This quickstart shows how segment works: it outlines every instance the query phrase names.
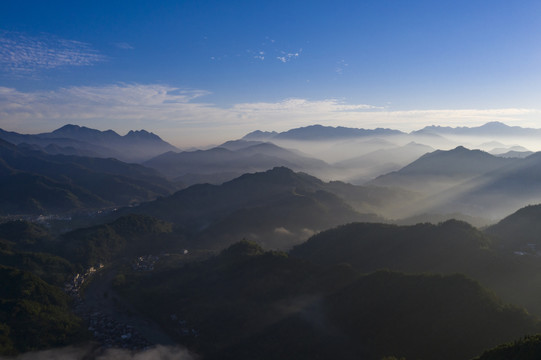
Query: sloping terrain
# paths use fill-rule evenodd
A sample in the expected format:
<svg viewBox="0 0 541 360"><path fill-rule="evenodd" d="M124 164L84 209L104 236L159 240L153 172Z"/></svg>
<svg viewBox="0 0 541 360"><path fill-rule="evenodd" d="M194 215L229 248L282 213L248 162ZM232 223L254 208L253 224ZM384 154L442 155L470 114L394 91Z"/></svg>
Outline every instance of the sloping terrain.
<svg viewBox="0 0 541 360"><path fill-rule="evenodd" d="M452 150L447 151L437 150L422 156L410 164L395 172L380 176L373 180L371 184L382 186L402 187L408 189L423 191L425 195L438 192L459 184L465 181L506 166L513 163L515 159L506 159L494 156L479 150L470 150L460 146Z"/></svg>
<svg viewBox="0 0 541 360"><path fill-rule="evenodd" d="M168 194L177 187L163 178L155 171L139 165L129 164L113 159L94 158L60 155L51 155L38 151L21 148L1 140L0 145L0 213L4 215L9 214L28 214L61 213L78 210L127 205L134 202L148 201L156 197Z"/></svg>
<svg viewBox="0 0 541 360"><path fill-rule="evenodd" d="M201 241L195 242L191 246L222 247L244 238L255 240L272 248L284 248L305 239L313 233L334 226L354 221L382 221L383 219L375 215L383 212L388 205L392 207L394 201L403 200L414 195L404 191L390 191L375 187L358 187L338 182L326 183L305 173L296 173L289 169L281 167L259 173L247 174L218 186L207 184L195 185L171 195L126 211L150 215L173 223Z"/></svg>
<svg viewBox="0 0 541 360"><path fill-rule="evenodd" d="M207 359L272 359L293 357L297 359L329 358L354 359L379 359L391 355L417 359L432 359L436 353L439 359L464 359L477 355L488 347L510 340L539 328L537 321L521 309L503 304L491 293L472 280L460 275L445 276L433 275L408 275L386 271L363 275L346 266L323 268L279 253L265 252L253 243L241 242L230 247L217 256L206 261L176 268L165 268L148 276L130 275L118 289L141 310L151 315L173 336L196 349Z"/></svg>
<svg viewBox="0 0 541 360"><path fill-rule="evenodd" d="M250 172L264 171L280 166L284 166L296 171L306 171L314 174L331 171L329 165L320 160L303 155L295 151L285 149L270 143L264 143L250 142L248 146L243 146L241 142L227 144L223 147L218 147L207 150L188 151L177 153L169 152L147 161L143 165L157 170L169 177L177 179L188 185L207 182L218 184Z"/></svg>

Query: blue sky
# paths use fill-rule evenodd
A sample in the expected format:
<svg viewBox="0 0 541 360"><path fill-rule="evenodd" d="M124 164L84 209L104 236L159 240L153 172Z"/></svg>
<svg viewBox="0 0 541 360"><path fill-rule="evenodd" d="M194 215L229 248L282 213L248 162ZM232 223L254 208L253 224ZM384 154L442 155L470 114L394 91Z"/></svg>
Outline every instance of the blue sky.
<svg viewBox="0 0 541 360"><path fill-rule="evenodd" d="M432 124L457 126L478 125L495 120L514 125L541 127L541 1L420 1L416 0L318 1L47 1L3 0L0 4L0 128L28 133L53 130L69 122L102 130L113 129L122 134L131 129L146 129L181 147L208 144L239 137L252 130L282 130L315 123L366 128L390 127L408 131Z"/></svg>

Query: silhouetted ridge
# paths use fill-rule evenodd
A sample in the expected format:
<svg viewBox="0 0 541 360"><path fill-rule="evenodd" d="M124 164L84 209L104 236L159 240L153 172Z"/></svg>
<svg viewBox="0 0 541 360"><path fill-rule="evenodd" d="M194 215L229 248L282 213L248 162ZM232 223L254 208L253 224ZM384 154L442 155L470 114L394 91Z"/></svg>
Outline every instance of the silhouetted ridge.
<svg viewBox="0 0 541 360"><path fill-rule="evenodd" d="M160 137L153 133L145 130L141 130L133 131L135 130L130 130L124 137L127 139L141 139L159 142L163 141Z"/></svg>
<svg viewBox="0 0 541 360"><path fill-rule="evenodd" d="M541 135L541 129L524 128L517 126L509 126L501 122L493 121L495 122L489 122L481 126L475 127L450 127L436 126L434 125L425 127L422 129L412 132L412 134L417 134L421 135L426 134L454 135L469 136L537 136Z"/></svg>
<svg viewBox="0 0 541 360"><path fill-rule="evenodd" d="M288 130L288 131L278 133L274 132L267 132L255 131L246 135L243 139L248 140L270 140L274 139L289 140L301 140L320 141L351 138L368 136L391 135L405 134L403 132L396 130L379 128L375 129L365 129L341 127L340 126L336 127L324 126L317 124Z"/></svg>
<svg viewBox="0 0 541 360"><path fill-rule="evenodd" d="M514 213L508 216L496 224L486 229L487 233L493 235L501 241L501 245L510 250L519 250L536 253L537 251L541 251L541 205L531 205L520 209Z"/></svg>
<svg viewBox="0 0 541 360"><path fill-rule="evenodd" d="M169 151L179 150L156 135L143 130L131 131L123 137L112 130L101 131L83 126L68 124L49 133L43 133L35 135L28 135L0 130L0 138L18 145L22 143L26 143L44 151L48 151L57 154L89 156L106 158L113 157L124 161L139 162Z"/></svg>
<svg viewBox="0 0 541 360"><path fill-rule="evenodd" d="M110 206L127 205L134 201L142 201L154 199L157 195L166 195L175 189L174 185L158 175L157 171L134 164L127 164L115 159L110 159L48 154L30 147L16 146L2 141L0 145L0 214L35 214L62 213L76 210L101 208Z"/></svg>
<svg viewBox="0 0 541 360"><path fill-rule="evenodd" d="M222 251L220 254L221 257L237 259L244 257L250 256L254 256L263 254L265 252L261 246L254 242L244 240L230 246Z"/></svg>
<svg viewBox="0 0 541 360"><path fill-rule="evenodd" d="M147 214L172 222L185 229L191 235L190 246L221 249L243 238L254 241L268 249L286 249L310 236L313 232L352 221L382 221L371 206L377 206L381 201L379 190L353 186L337 182L327 183L305 173L297 173L286 167L276 167L264 172L248 173L220 185L203 184L193 185L174 194L127 210ZM395 194L386 194L394 199Z"/></svg>
<svg viewBox="0 0 541 360"><path fill-rule="evenodd" d="M378 177L370 183L374 185L400 187L420 191L424 193L438 193L446 189L478 176L503 168L508 165L513 164L515 160L506 158L497 157L481 150L470 150L462 146L459 146L454 149L445 151L443 150L438 150L426 154L398 171L383 175Z"/></svg>
<svg viewBox="0 0 541 360"><path fill-rule="evenodd" d="M268 170L278 166L285 166L296 171L302 171L328 169L329 165L320 160L306 156L298 152L279 147L271 143L265 143L239 140L234 142L225 143L221 146L205 150L188 151L177 153L170 152L156 157L144 163L147 166L151 167L172 178L176 178L189 185L193 184L192 179L201 180L196 183L207 182L217 184L233 179L245 173Z"/></svg>
<svg viewBox="0 0 541 360"><path fill-rule="evenodd" d="M493 349L486 351L480 356L472 360L508 360L512 359L523 360L536 360L541 359L541 335L531 335L514 341L500 345Z"/></svg>
<svg viewBox="0 0 541 360"><path fill-rule="evenodd" d="M383 268L399 271L414 272L473 272L477 268L479 263L489 255L490 240L482 233L467 223L455 220L450 220L438 225L428 224L419 224L411 226L401 226L386 224L354 223L321 232L304 243L297 246L290 252L292 256L297 256L324 265L330 265L340 263L348 263L363 272L368 272Z"/></svg>

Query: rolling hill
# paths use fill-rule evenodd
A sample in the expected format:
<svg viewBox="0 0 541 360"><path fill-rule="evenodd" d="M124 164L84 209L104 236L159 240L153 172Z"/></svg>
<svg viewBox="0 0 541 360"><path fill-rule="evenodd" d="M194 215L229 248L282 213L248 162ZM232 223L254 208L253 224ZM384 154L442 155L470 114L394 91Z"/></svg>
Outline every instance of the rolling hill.
<svg viewBox="0 0 541 360"><path fill-rule="evenodd" d="M409 275L387 271L361 275L348 266L321 267L277 252L267 252L251 242L240 242L230 247L217 256L203 262L163 269L146 276L129 273L117 289L140 309L158 321L172 336L195 349L207 359L272 359L293 357L298 359L328 358L377 360L393 355L416 359L432 359L436 353L438 358L451 360L471 358L486 349L539 329L538 321L521 309L505 304L476 282L461 275ZM198 336L189 335L182 329L193 329Z"/></svg>
<svg viewBox="0 0 541 360"><path fill-rule="evenodd" d="M0 141L0 211L1 215L14 214L64 213L76 210L95 209L106 207L128 205L133 202L147 201L159 196L166 195L176 189L176 185L164 179L155 171L136 164L128 164L114 159L96 158L62 155L53 155Z"/></svg>
<svg viewBox="0 0 541 360"><path fill-rule="evenodd" d="M169 177L179 180L188 185L207 182L218 184L250 172L265 171L282 165L297 171L305 171L316 174L330 172L330 166L321 160L311 158L296 151L282 148L271 143L237 141L226 143L222 146L206 150L187 151L178 153L170 152L159 156L145 162L144 165L157 170Z"/></svg>
<svg viewBox="0 0 541 360"><path fill-rule="evenodd" d="M284 167L280 167L264 172L244 175L221 185L198 184L170 195L125 211L150 215L177 224L202 242L194 242L192 246L224 247L243 238L255 240L271 248L279 247L283 248L285 239L288 246L305 239L313 232L352 221L379 221L383 219L373 214L383 214L387 206L393 207L395 201L401 201L415 196L408 192L391 190L375 187L361 187L338 182L327 183L304 173L296 173Z"/></svg>
<svg viewBox="0 0 541 360"><path fill-rule="evenodd" d="M499 245L513 251L522 251L527 253L536 254L541 248L541 205L531 205L520 209L497 223L487 228L485 232L497 238Z"/></svg>
<svg viewBox="0 0 541 360"><path fill-rule="evenodd" d="M497 157L485 152L478 150L470 150L460 146L454 149L446 151L442 150L438 150L424 155L410 164L395 172L380 176L369 183L380 186L384 186L401 187L414 190L422 190L424 194L438 192L459 184L465 181L514 163L514 159L508 159Z"/></svg>
<svg viewBox="0 0 541 360"><path fill-rule="evenodd" d="M446 274L461 273L476 279L489 288L506 301L523 306L532 313L541 316L541 307L538 301L541 287L541 266L537 256L516 254L516 246L502 247L507 243L500 240L495 227L485 233L461 221L451 220L437 225L429 224L420 224L408 226L380 224L354 223L323 231L291 250L290 255L324 266L346 263L363 272L370 272L382 269L412 273L442 273ZM536 226L530 227L535 232Z"/></svg>

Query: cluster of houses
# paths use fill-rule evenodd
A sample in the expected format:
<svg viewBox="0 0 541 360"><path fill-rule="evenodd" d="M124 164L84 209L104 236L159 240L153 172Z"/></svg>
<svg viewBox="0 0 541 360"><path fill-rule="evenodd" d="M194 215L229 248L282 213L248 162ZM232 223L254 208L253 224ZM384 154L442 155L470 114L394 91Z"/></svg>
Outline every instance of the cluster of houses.
<svg viewBox="0 0 541 360"><path fill-rule="evenodd" d="M532 255L541 256L541 250L540 252L537 248L537 244L533 243L528 243L527 245L522 247L521 250L517 251L514 251L514 254L517 255L521 256L528 255Z"/></svg>
<svg viewBox="0 0 541 360"><path fill-rule="evenodd" d="M87 280L99 270L103 268L103 264L99 264L95 267L90 267L83 273L75 274L70 280L65 283L64 289L74 300L74 311L88 323L88 329L93 335L96 340L103 346L107 348L111 347L128 349L133 350L141 350L149 348L153 345L141 335L131 326L125 324L121 324L100 311L95 311L95 309L90 309L85 303L80 294L81 287Z"/></svg>
<svg viewBox="0 0 541 360"><path fill-rule="evenodd" d="M159 260L159 256L153 255L143 255L145 256L140 256L136 258L134 262L132 264L132 269L135 271L150 271L154 270L154 266L157 261Z"/></svg>
<svg viewBox="0 0 541 360"><path fill-rule="evenodd" d="M199 333L195 328L189 326L187 321L185 320L179 319L179 317L175 314L171 314L170 317L171 321L177 326L176 330L178 334L182 336L187 336L196 337L200 334Z"/></svg>
<svg viewBox="0 0 541 360"><path fill-rule="evenodd" d="M89 325L88 329L93 335L96 340L103 346L107 348L113 347L134 350L142 350L150 348L153 344L148 341L131 326L117 322L101 312L97 311L86 315L85 317Z"/></svg>
<svg viewBox="0 0 541 360"><path fill-rule="evenodd" d="M91 267L87 269L84 273L78 273L76 274L64 284L64 291L69 295L74 298L79 299L80 297L80 291L81 287L85 282L88 278L104 267L104 265L100 263L95 267Z"/></svg>

